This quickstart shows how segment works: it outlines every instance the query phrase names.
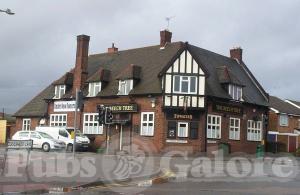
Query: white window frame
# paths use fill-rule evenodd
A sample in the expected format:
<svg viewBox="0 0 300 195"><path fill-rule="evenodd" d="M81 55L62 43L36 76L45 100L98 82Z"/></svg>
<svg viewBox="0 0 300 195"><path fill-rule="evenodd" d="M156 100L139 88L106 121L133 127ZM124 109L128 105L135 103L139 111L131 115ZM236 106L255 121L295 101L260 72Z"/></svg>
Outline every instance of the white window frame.
<svg viewBox="0 0 300 195"><path fill-rule="evenodd" d="M279 116L279 120L280 126L285 127L287 127L289 124L289 116L286 114L280 114Z"/></svg>
<svg viewBox="0 0 300 195"><path fill-rule="evenodd" d="M55 94L54 99L59 99L64 95L66 90L66 86L64 85L56 85L55 88Z"/></svg>
<svg viewBox="0 0 300 195"><path fill-rule="evenodd" d="M98 118L98 113L84 113L83 120L83 134L103 134L103 125L99 125Z"/></svg>
<svg viewBox="0 0 300 195"><path fill-rule="evenodd" d="M300 119L298 119L298 127L300 130Z"/></svg>
<svg viewBox="0 0 300 195"><path fill-rule="evenodd" d="M128 95L129 93L133 88L133 80L131 79L127 79L129 80L119 80L119 84L118 95ZM124 86L124 90L123 88Z"/></svg>
<svg viewBox="0 0 300 195"><path fill-rule="evenodd" d="M22 130L28 130L26 131L30 130L31 126L31 119L29 118L24 118L22 122Z"/></svg>
<svg viewBox="0 0 300 195"><path fill-rule="evenodd" d="M242 87L237 85L229 84L228 88L228 92L229 94L232 98L232 99L240 101L243 101L242 97L243 95L243 91Z"/></svg>
<svg viewBox="0 0 300 195"><path fill-rule="evenodd" d="M247 123L247 140L250 141L261 141L262 139L262 121L260 121L248 120Z"/></svg>
<svg viewBox="0 0 300 195"><path fill-rule="evenodd" d="M140 135L143 136L152 136L154 135L155 121L155 113L153 112L141 112L141 128ZM150 121L149 119L150 117L148 116L153 115L153 121ZM144 120L144 115L146 115L146 120ZM152 130L150 125L150 124L152 124ZM147 125L144 125L145 124Z"/></svg>
<svg viewBox="0 0 300 195"><path fill-rule="evenodd" d="M187 138L188 137L189 127L189 123L187 122L178 122L177 125L177 137L182 138ZM182 124L186 125L185 130L183 133L180 131L180 125Z"/></svg>
<svg viewBox="0 0 300 195"><path fill-rule="evenodd" d="M240 140L240 130L241 122L240 124L241 120L238 118L236 118L230 117L229 122L229 139L234 140ZM233 120L233 124L232 126L232 122Z"/></svg>
<svg viewBox="0 0 300 195"><path fill-rule="evenodd" d="M218 115L208 115L207 118L207 138L217 139L221 139L221 133L222 129L221 131L222 125L222 117ZM215 122L219 121L219 123L218 124L214 123L213 122L213 118ZM210 117L210 121L209 119Z"/></svg>
<svg viewBox="0 0 300 195"><path fill-rule="evenodd" d="M66 127L67 125L67 114L50 114L50 126L61 127Z"/></svg>
<svg viewBox="0 0 300 195"><path fill-rule="evenodd" d="M95 97L101 90L101 82L90 82L89 85L89 92L88 96L91 97Z"/></svg>
<svg viewBox="0 0 300 195"><path fill-rule="evenodd" d="M198 77L196 76L190 76L178 75L174 75L173 78L173 92L181 94L197 94L198 81ZM182 82L188 82L188 92L183 92L182 89ZM195 91L193 92L191 92L191 79L192 77L195 78ZM179 91L175 90L175 78L178 77L179 77ZM185 77L189 78L187 80L183 80L184 76Z"/></svg>

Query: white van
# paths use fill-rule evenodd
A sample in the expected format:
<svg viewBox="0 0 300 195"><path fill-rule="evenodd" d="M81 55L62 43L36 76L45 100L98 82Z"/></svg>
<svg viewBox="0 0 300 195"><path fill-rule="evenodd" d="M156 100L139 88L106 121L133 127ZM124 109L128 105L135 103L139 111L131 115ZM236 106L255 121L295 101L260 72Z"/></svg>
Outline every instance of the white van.
<svg viewBox="0 0 300 195"><path fill-rule="evenodd" d="M40 127L36 127L37 132L38 131L47 133L56 139L60 140L65 142L67 151L72 151L73 149L73 145L74 139L72 139L72 137L70 133L67 129L66 127L56 127L42 126ZM76 135L76 149L82 149L86 150L88 147L90 143L90 142L89 138L84 135L79 131L78 131Z"/></svg>

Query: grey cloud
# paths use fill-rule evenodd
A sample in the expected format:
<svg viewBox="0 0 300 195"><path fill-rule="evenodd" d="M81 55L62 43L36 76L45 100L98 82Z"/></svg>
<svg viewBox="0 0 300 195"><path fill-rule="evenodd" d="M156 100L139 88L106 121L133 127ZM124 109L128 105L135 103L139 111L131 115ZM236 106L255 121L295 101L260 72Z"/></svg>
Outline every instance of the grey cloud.
<svg viewBox="0 0 300 195"><path fill-rule="evenodd" d="M114 42L121 49L140 47L159 43L159 31L166 27L165 16L175 16L170 23L170 29L173 33L173 41L185 41L227 56L230 48L241 45L244 50L244 60L257 78L269 93L285 98L300 100L299 84L300 42L299 36L300 32L298 9L300 11L300 2L283 0L271 1L209 0L204 1L194 0L187 1L179 0L167 0L163 1L153 0L112 0L108 1L98 0L81 0L47 1L29 0L25 1L17 0L3 0L0 5L2 9L9 8L17 13L13 17L0 13L0 22L0 107L5 107L10 112L14 112L54 80L73 67L75 61L76 35L81 34L91 35L90 53L102 53Z"/></svg>

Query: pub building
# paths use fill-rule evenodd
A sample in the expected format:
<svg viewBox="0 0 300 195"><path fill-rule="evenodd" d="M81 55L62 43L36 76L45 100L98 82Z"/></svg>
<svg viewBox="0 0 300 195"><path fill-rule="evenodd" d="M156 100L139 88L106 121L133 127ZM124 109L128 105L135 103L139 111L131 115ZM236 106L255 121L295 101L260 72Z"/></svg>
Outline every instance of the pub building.
<svg viewBox="0 0 300 195"><path fill-rule="evenodd" d="M243 61L241 48L234 48L230 50L230 56L226 57L190 44L186 42L171 42L172 34L169 30L161 30L160 35L160 44L158 45L120 51L114 44L105 53L88 55L90 37L85 35L77 35L77 47L75 67L53 82L16 113L17 120L16 125L18 129L29 130L41 125L74 127L74 102L76 90L82 90L84 103L77 115L77 125L80 130L91 138L93 148L106 147L107 142L111 151L123 150L125 146L141 143L149 150L154 153L160 153L170 150L180 150L192 153L209 152L218 148L221 144L228 146L229 152L241 152L254 153L258 145L262 143L265 138L266 130L264 119L268 111L268 95L252 74ZM111 108L113 115L113 125L99 125L97 109L99 105Z"/></svg>

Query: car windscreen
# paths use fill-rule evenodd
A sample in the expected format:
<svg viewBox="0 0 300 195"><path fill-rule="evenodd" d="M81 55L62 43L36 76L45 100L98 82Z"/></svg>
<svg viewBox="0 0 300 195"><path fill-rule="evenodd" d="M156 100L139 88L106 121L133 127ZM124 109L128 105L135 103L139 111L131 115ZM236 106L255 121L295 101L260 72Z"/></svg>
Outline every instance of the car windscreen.
<svg viewBox="0 0 300 195"><path fill-rule="evenodd" d="M43 138L54 139L53 137L52 137L48 134L43 132L39 132L39 133Z"/></svg>

